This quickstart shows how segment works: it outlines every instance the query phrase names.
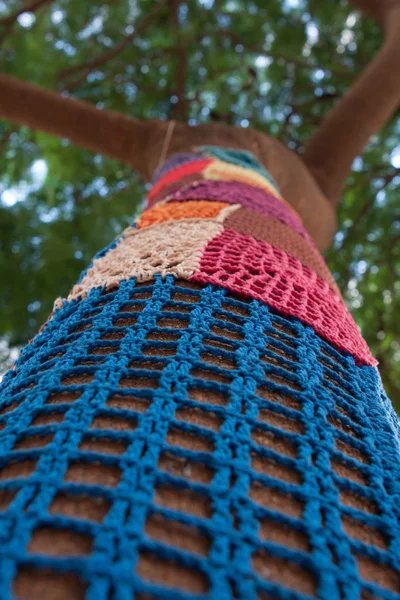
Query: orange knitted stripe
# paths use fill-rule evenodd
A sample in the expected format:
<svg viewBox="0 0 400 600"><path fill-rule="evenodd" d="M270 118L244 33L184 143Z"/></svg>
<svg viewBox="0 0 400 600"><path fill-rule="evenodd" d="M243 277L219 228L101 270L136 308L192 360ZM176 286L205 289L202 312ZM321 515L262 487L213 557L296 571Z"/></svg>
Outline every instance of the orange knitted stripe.
<svg viewBox="0 0 400 600"><path fill-rule="evenodd" d="M212 218L217 217L221 210L227 207L226 203L215 201L205 201L201 200L199 201L173 202L156 205L152 208L144 212L140 217L137 223L138 228L146 227L168 221L177 220L188 218Z"/></svg>

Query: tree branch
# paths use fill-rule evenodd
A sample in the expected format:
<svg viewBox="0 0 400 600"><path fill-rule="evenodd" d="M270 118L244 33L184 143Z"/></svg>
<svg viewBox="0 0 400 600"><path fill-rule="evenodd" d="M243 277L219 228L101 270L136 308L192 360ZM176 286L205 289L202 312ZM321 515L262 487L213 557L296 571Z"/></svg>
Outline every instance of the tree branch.
<svg viewBox="0 0 400 600"><path fill-rule="evenodd" d="M108 110L101 110L88 103L37 87L0 74L0 116L14 123L70 140L73 144L118 160L135 170L148 182L159 163L161 150L164 144L169 122L156 119L142 120L127 117ZM282 194L302 216L305 225L320 249L326 249L337 226L333 209L300 159L276 140L263 133L247 128L233 127L223 124L204 124L194 127L178 120L175 126L169 144L167 156L180 152L186 152L200 145L208 144L231 148L245 149L253 152L277 181Z"/></svg>
<svg viewBox="0 0 400 600"><path fill-rule="evenodd" d="M327 197L334 204L338 203L347 177L350 172L354 158L360 154L372 135L378 132L399 106L400 100L400 79L398 74L400 69L400 0L383 0L382 4L391 5L390 16L386 13L380 17L386 23L391 22L385 29L386 37L380 52L361 75L346 95L340 100L323 121L306 145L303 160ZM354 0L360 5L379 6L374 0ZM381 9L377 10L377 15L381 15Z"/></svg>
<svg viewBox="0 0 400 600"><path fill-rule="evenodd" d="M34 13L37 9L46 4L50 4L53 0L28 0L28 2L19 9L12 13L7 16L0 18L0 26L4 26L4 30L0 37L0 42L2 42L10 33L19 16L27 12Z"/></svg>
<svg viewBox="0 0 400 600"><path fill-rule="evenodd" d="M385 30L389 24L389 16L392 10L394 10L399 7L399 0L351 0L353 5L360 9L373 19Z"/></svg>
<svg viewBox="0 0 400 600"><path fill-rule="evenodd" d="M167 0L161 0L156 6L154 10L146 15L135 27L134 31L109 50L99 55L90 61L65 69L59 73L57 80L57 87L65 90L72 91L84 81L90 72L108 62L117 56L134 40L136 36L144 31L165 6ZM81 75L70 82L63 85L62 80L68 79L73 75L82 71L84 72Z"/></svg>
<svg viewBox="0 0 400 600"><path fill-rule="evenodd" d="M36 9L45 4L52 2L52 0L30 0L18 10L12 13L7 16L0 18L0 25L8 25L12 24L17 20L19 16L26 12L35 12Z"/></svg>
<svg viewBox="0 0 400 600"><path fill-rule="evenodd" d="M153 120L144 121L132 118L107 110L101 110L89 103L71 98L15 79L0 73L0 117L20 125L24 125L62 138L66 138L76 145L110 157L129 165L145 178L149 176L147 154L150 142L150 134L159 129L163 131L166 126L163 121Z"/></svg>

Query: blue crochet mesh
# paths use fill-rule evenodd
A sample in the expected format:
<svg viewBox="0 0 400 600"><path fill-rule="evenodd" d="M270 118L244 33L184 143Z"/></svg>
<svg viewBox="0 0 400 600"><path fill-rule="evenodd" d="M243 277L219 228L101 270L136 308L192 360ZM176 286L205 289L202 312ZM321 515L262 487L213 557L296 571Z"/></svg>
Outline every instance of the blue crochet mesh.
<svg viewBox="0 0 400 600"><path fill-rule="evenodd" d="M7 374L2 385L0 475L0 600L18 598L111 600L280 599L400 599L399 470L398 424L382 392L375 368L355 366L353 358L339 353L296 319L283 318L258 301L245 301L213 286L202 287L169 277L148 283L123 282L118 290L109 293L96 289L83 301L65 304L22 354L15 370Z"/></svg>

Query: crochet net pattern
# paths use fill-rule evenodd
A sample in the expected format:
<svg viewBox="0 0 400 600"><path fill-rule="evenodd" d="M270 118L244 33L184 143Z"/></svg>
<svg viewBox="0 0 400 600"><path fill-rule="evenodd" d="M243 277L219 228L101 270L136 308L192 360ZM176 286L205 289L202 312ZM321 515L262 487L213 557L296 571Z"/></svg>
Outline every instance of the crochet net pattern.
<svg viewBox="0 0 400 600"><path fill-rule="evenodd" d="M188 278L194 274L200 263L201 251L210 239L222 231L222 225L215 220L207 219L186 219L180 222L172 221L165 222L147 228L137 229L130 227L125 230L117 245L109 250L105 255L93 261L93 265L87 272L80 282L73 287L67 299L72 300L84 297L94 288L101 287L108 289L118 286L121 280L128 279L133 276L139 281L147 281L153 279L155 271L164 275L171 274ZM62 302L58 300L55 307L61 306Z"/></svg>
<svg viewBox="0 0 400 600"><path fill-rule="evenodd" d="M262 300L283 314L297 317L307 324L311 325L314 329L338 348L352 353L358 364L370 364L371 358L369 348L361 336L348 310L337 294L329 287L328 283L318 277L297 259L265 242L260 242L226 227L222 233L210 240L202 254L199 269L190 278L197 282L218 284L234 292Z"/></svg>
<svg viewBox="0 0 400 600"><path fill-rule="evenodd" d="M96 279L86 295L62 302L42 330L26 348L1 385L0 426L0 600L286 600L400 600L400 427L374 366L357 363L354 353L339 350L302 319L275 309L270 302L208 282L195 282L190 275L156 274L147 281L117 273L111 287ZM129 231L97 256L94 265L147 231L157 241L160 230L191 232L193 222L199 231L207 219L182 219ZM200 254L203 259L214 240L228 232L247 237L210 220L219 229ZM275 249L273 255L283 257L284 251Z"/></svg>

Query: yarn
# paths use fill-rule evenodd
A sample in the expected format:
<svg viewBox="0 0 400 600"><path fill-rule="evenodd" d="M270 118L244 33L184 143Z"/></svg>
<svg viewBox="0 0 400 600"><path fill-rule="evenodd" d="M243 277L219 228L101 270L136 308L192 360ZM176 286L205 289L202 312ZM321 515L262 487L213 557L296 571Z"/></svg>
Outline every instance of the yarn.
<svg viewBox="0 0 400 600"><path fill-rule="evenodd" d="M245 208L248 208L264 215L272 216L286 224L309 240L310 236L299 219L293 211L289 210L287 206L274 196L263 190L241 182L223 181L211 181L197 181L174 191L164 196L159 195L159 201L166 201L171 202L193 200L210 200L224 202L231 204L239 204Z"/></svg>
<svg viewBox="0 0 400 600"><path fill-rule="evenodd" d="M50 318L4 378L0 388L0 599L9 600L273 600L400 600L400 424L382 387L376 364L355 325L324 262L294 211L272 189L271 177L252 155L241 151L204 147L191 154L171 158L158 170L148 206L136 223L96 256L66 300L59 299Z"/></svg>
<svg viewBox="0 0 400 600"><path fill-rule="evenodd" d="M328 284L322 280L299 261L282 250L274 248L266 242L260 242L249 236L243 235L231 229L224 228L222 232L209 241L202 252L200 266L189 279L201 283L210 283L218 285L236 293L261 300L284 315L296 317L313 327L315 331L337 348L351 353L355 358L357 364L377 365L377 361L372 356L344 303Z"/></svg>
<svg viewBox="0 0 400 600"><path fill-rule="evenodd" d="M232 212L225 218L223 222L226 227L234 230L245 235L249 235L260 241L268 242L273 247L279 248L300 261L304 265L314 272L322 279L328 282L333 289L339 294L340 293L334 280L323 259L315 246L311 244L295 231L271 216L266 216L255 211L240 207L238 210Z"/></svg>
<svg viewBox="0 0 400 600"><path fill-rule="evenodd" d="M381 388L375 367L358 367L351 356L332 349L313 329L294 318L286 318L256 299L246 300L214 285L198 286L167 276L138 285L133 277L109 293L94 288L84 300L65 303L26 349L2 383L0 458L1 599L43 597L45 590L58 590L56 599L122 600L139 596L165 600L233 599L248 600L269 596L279 600L384 598L399 599L399 447L388 406L379 400Z"/></svg>
<svg viewBox="0 0 400 600"><path fill-rule="evenodd" d="M156 273L165 276L171 273L178 277L190 277L199 267L201 251L209 240L222 231L222 225L215 220L207 219L186 219L182 221L171 221L159 224L143 229L136 229L132 227L125 229L116 246L112 248L102 257L93 261L93 266L87 271L85 276L72 289L68 297L69 301L86 297L92 288L100 287L109 290L119 285L121 281L134 277L140 282L150 281ZM63 302L59 298L55 304L55 308L59 308Z"/></svg>
<svg viewBox="0 0 400 600"><path fill-rule="evenodd" d="M154 184L165 175L170 171L187 163L203 159L204 157L201 153L181 153L173 155L170 159L163 164L154 172L152 180L153 184Z"/></svg>
<svg viewBox="0 0 400 600"><path fill-rule="evenodd" d="M185 163L179 167L169 171L153 186L148 195L148 203L150 203L154 197L161 189L167 185L178 181L182 178L191 175L200 173L213 161L210 159L200 159L198 160Z"/></svg>
<svg viewBox="0 0 400 600"><path fill-rule="evenodd" d="M203 174L205 179L228 181L235 181L247 184L266 191L277 197L292 210L295 212L294 208L284 199L282 197L278 191L270 182L268 178L253 170L248 168L244 168L238 165L235 165L218 160L214 160L205 167Z"/></svg>
<svg viewBox="0 0 400 600"><path fill-rule="evenodd" d="M240 166L244 168L251 169L266 178L274 187L279 194L278 185L271 175L260 163L251 152L238 149L220 148L213 146L209 146L205 145L200 147L198 151L202 152L206 156L218 158L219 160Z"/></svg>
<svg viewBox="0 0 400 600"><path fill-rule="evenodd" d="M169 274L203 283L212 283L263 301L286 315L299 318L337 348L351 353L359 364L375 365L376 363L341 298L336 284L302 224L284 202L260 187L260 180L267 181L259 172L215 159L197 159L184 162L166 173L154 187L159 195L165 185L176 183L179 173L183 178L201 172L206 176L233 176L233 181L202 181L177 190L144 212L138 221L139 229L128 228L121 237L119 243L94 262L92 266L67 297L69 301L85 297L93 287L102 286L109 290L133 276L140 282L151 280L158 273L164 277ZM282 219L266 220L271 214ZM56 310L63 303L60 298L55 305ZM299 242L300 234L304 235L303 243ZM245 183L236 180L244 177Z"/></svg>
<svg viewBox="0 0 400 600"><path fill-rule="evenodd" d="M187 218L210 218L217 217L221 211L227 207L226 203L220 202L201 201L193 202L188 201L184 203L180 202L172 202L155 206L142 214L138 220L137 224L139 228L147 227L159 223L172 220L177 220Z"/></svg>

